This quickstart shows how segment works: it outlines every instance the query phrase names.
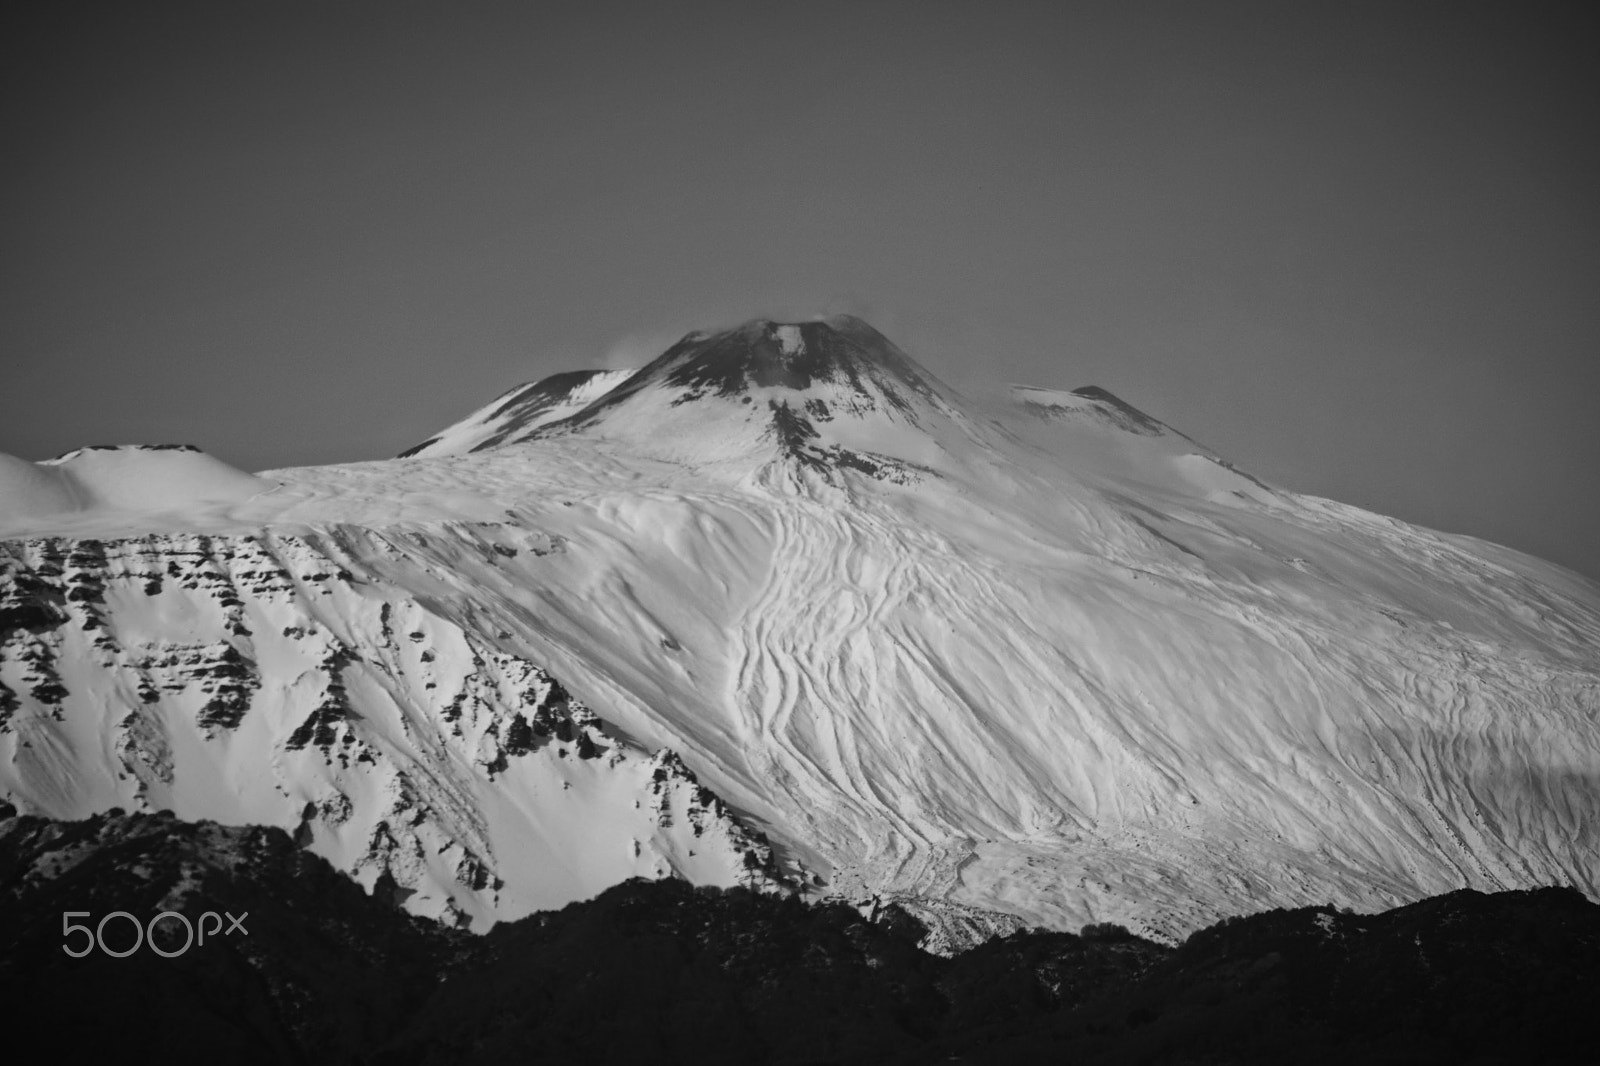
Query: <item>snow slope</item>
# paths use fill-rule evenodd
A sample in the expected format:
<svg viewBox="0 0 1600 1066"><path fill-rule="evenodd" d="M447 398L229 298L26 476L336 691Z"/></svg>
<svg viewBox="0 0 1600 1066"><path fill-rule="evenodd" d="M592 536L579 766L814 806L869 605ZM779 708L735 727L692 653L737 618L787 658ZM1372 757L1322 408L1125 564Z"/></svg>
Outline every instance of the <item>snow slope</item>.
<svg viewBox="0 0 1600 1066"><path fill-rule="evenodd" d="M186 528L207 514L223 514L230 507L273 489L273 483L236 469L188 445L99 445L80 449L36 464L0 452L0 526L13 534L34 529L64 531L79 525L99 529L120 519L128 528L166 528L162 516L173 516L170 524Z"/></svg>
<svg viewBox="0 0 1600 1066"><path fill-rule="evenodd" d="M94 629L65 592L71 624L14 631L0 650L0 672L14 703L0 741L0 788L21 806L63 816L171 793L208 774L233 783L193 787L192 813L227 819L280 786L280 825L333 782L365 825L396 823L389 792L335 779L289 740L340 674L360 743L427 772L457 803L406 876L422 896L474 915L506 914L621 874L613 857L585 877L542 880L541 868L628 850L648 826L557 833L551 825L622 825L633 785L617 786L562 823L545 776L525 786L487 770L518 696L555 677L634 751L672 750L727 808L726 846L710 874L687 866L695 837L655 844L664 865L690 877L738 877L757 827L819 892L903 897L927 914L1060 926L1110 920L1175 937L1229 913L1321 902L1374 909L1463 886L1488 890L1567 882L1600 893L1600 588L1539 559L1269 486L1102 390L1018 389L1002 411L956 396L863 322L846 318L692 334L651 364L576 396L565 383L535 394L568 397L527 417L478 413L404 460L268 472L280 488L230 509L231 532L208 523L210 559L232 552L229 573L284 574L308 607L241 600L247 639L188 597L107 591ZM103 628L128 647L233 646L260 676L239 726L263 731L228 754L198 725L203 691L140 703L140 655L96 648ZM172 737L172 781L162 794L119 754L140 730ZM189 548L150 536L124 541L80 573L135 573L134 556L160 560ZM447 839L463 843L501 895L466 889L429 855ZM12 542L12 588L37 582L48 550L83 554L82 541ZM492 692L456 742L444 714L456 692ZM313 826L317 844L352 870L370 853ZM405 657L414 628L436 649L432 673ZM68 694L52 705L35 694L52 669ZM329 600L294 575L328 571ZM330 669L332 639L354 656ZM299 626L313 643L274 635Z"/></svg>
<svg viewBox="0 0 1600 1066"><path fill-rule="evenodd" d="M627 370L563 372L537 382L516 387L454 426L402 453L401 457L441 455L481 450L512 441L544 425L570 416L610 390L631 374Z"/></svg>

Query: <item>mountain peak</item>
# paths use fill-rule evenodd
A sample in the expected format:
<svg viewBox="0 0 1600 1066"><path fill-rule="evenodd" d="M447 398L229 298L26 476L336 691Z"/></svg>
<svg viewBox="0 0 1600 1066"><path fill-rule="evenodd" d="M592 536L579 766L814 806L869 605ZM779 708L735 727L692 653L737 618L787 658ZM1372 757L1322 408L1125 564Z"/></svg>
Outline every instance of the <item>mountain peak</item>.
<svg viewBox="0 0 1600 1066"><path fill-rule="evenodd" d="M819 470L845 466L895 481L914 477L910 467L924 466L942 452L939 427L958 417L956 398L881 333L852 315L797 321L758 318L715 332L694 331L586 408L525 438L579 433L627 439L650 454L684 461L707 462L765 456L772 444L782 457Z"/></svg>
<svg viewBox="0 0 1600 1066"><path fill-rule="evenodd" d="M795 322L754 319L718 333L690 333L639 373L640 385L654 379L704 395L736 396L755 388L776 388L803 391L823 383L846 385L856 392L882 391L895 407L909 413L907 391L931 399L938 390L930 377L885 336L858 317L843 315Z"/></svg>
<svg viewBox="0 0 1600 1066"><path fill-rule="evenodd" d="M935 440L959 417L959 400L879 331L855 316L841 315L795 321L756 318L721 330L690 332L638 371L579 372L559 375L512 390L467 419L404 453L407 457L458 454L576 433L631 440L646 454L698 462L766 456L774 444L779 455L812 467L848 466L881 477L911 477L900 465L922 466L936 459L943 447Z"/></svg>
<svg viewBox="0 0 1600 1066"><path fill-rule="evenodd" d="M631 376L634 371L625 369L564 371L515 387L455 425L400 453L399 458L484 450L531 437L540 427L572 416Z"/></svg>
<svg viewBox="0 0 1600 1066"><path fill-rule="evenodd" d="M1124 431L1145 436L1184 435L1100 386L1085 386L1068 391L1016 385L1010 390L1013 400L1034 416L1052 420L1083 420L1098 421Z"/></svg>
<svg viewBox="0 0 1600 1066"><path fill-rule="evenodd" d="M513 388L465 419L402 453L401 457L444 455L489 449L609 421L624 407L632 407L649 394L665 394L670 408L713 396L767 409L774 401L819 410L842 406L848 414L887 410L904 422L918 423L918 406L950 407L954 401L946 389L880 332L857 316L836 315L795 321L756 318L725 329L691 331L640 370L568 371Z"/></svg>

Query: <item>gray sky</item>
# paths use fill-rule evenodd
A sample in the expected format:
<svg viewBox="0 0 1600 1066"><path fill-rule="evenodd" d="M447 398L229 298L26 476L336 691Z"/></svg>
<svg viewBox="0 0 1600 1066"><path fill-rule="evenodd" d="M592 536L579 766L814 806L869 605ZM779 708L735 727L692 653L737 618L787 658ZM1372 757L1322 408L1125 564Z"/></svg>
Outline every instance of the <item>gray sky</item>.
<svg viewBox="0 0 1600 1066"><path fill-rule="evenodd" d="M1271 480L1450 531L1488 537L1600 577L1600 95L1590 29L1575 6L1365 3L847 4L205 4L44 4L30 21L4 16L0 172L0 449L37 460L88 442L183 441L248 469L391 456L515 384L563 369L642 362L686 330L764 315L859 312L951 383L1101 384Z"/></svg>

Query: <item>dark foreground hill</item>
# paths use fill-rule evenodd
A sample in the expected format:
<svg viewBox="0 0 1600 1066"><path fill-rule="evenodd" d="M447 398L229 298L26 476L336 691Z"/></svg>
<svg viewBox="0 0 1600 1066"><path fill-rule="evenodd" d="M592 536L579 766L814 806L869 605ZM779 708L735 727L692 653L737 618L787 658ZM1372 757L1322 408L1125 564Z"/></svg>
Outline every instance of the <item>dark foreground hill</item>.
<svg viewBox="0 0 1600 1066"><path fill-rule="evenodd" d="M1313 908L1232 918L1168 949L1107 926L1069 933L1024 932L944 960L916 949L920 926L892 905L870 921L851 907L660 882L629 881L587 902L497 926L483 938L415 920L397 909L390 884L369 895L278 830L183 822L166 815L108 815L67 823L0 812L0 991L10 1036L70 1060L281 1062L640 1062L1502 1063L1594 1061L1600 1054L1592 1013L1600 998L1600 908L1565 888L1503 893L1456 892L1369 917ZM178 912L207 934L187 942L182 920L164 917L127 957L111 957L136 945L133 918L147 924L160 910Z"/></svg>

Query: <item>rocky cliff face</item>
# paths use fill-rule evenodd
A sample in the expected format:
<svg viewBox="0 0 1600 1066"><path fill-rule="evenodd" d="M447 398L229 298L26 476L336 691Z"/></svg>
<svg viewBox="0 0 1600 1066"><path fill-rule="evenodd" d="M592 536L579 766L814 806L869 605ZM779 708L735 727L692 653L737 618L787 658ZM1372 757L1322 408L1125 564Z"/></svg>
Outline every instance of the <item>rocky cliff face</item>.
<svg viewBox="0 0 1600 1066"><path fill-rule="evenodd" d="M380 532L347 530L299 535L156 535L116 540L38 538L0 544L0 773L9 794L32 810L70 818L115 806L173 810L186 816L279 825L367 886L391 882L415 912L454 922L485 921L591 894L626 876L681 876L722 884L776 884L772 852L669 750L650 752L614 732L541 667L469 633L358 566L338 545L351 536L381 546ZM559 549L547 540L480 529L492 558Z"/></svg>

